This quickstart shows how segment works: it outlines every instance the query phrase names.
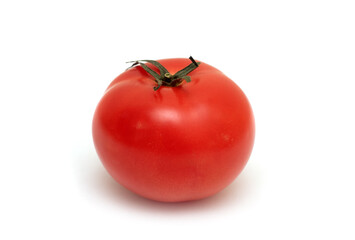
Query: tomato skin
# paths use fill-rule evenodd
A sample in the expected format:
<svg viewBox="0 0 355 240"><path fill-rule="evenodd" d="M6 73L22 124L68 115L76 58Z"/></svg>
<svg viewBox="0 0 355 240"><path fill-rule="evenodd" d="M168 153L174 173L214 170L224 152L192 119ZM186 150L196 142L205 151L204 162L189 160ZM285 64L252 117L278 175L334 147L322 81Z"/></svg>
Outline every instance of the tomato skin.
<svg viewBox="0 0 355 240"><path fill-rule="evenodd" d="M139 66L130 69L120 75L110 84L95 111L93 122L93 137L96 150L103 164L112 177L121 184L135 193L150 199L167 202L176 202L201 199L215 194L230 184L244 168L252 151L255 130L252 109L246 97L240 88L220 71L209 65L201 62L201 65L190 74L192 81L188 83L184 81L179 87L171 87L163 86L157 91L152 90L156 84L152 77ZM191 63L188 59L165 59L158 61L163 65L173 74ZM158 71L154 66L148 64L153 70Z"/></svg>

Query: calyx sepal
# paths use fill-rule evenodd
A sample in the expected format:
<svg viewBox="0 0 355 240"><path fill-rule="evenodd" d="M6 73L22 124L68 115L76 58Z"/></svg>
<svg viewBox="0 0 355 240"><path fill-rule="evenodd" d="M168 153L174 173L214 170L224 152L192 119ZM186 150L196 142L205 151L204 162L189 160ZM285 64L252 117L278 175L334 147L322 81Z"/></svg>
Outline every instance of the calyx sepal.
<svg viewBox="0 0 355 240"><path fill-rule="evenodd" d="M187 82L191 82L191 77L186 74L188 74L197 68L201 63L195 61L190 55L189 59L190 59L192 63L177 72L173 75L169 73L169 72L163 65L156 61L152 60L141 60L131 61L127 63L133 63L128 69L137 66L135 65L140 65L144 70L154 78L157 84L158 85L153 88L155 92L157 90L162 86L167 86L174 87L179 86L182 82L184 80ZM159 73L156 72L146 65L145 63L150 63L159 69Z"/></svg>

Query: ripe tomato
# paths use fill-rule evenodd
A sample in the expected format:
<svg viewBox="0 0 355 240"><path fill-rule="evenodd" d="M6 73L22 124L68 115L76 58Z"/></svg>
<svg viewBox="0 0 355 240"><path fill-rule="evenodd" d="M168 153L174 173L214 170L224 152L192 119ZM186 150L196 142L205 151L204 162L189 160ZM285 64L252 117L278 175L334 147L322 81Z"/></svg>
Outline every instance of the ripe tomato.
<svg viewBox="0 0 355 240"><path fill-rule="evenodd" d="M138 66L133 67L120 75L109 85L95 111L93 122L93 139L98 154L104 166L113 178L128 189L140 195L150 199L167 202L174 202L201 199L215 194L231 183L243 169L247 162L252 150L254 139L254 119L251 107L246 97L240 88L231 80L217 69L203 62L186 77L181 79L175 86L170 86L156 80L147 71L147 67L157 73L163 69L155 62L149 62L145 64L137 61ZM190 59L165 59L157 61L171 74L175 73L192 63ZM157 82L161 87L156 91ZM191 82L182 82L183 79Z"/></svg>

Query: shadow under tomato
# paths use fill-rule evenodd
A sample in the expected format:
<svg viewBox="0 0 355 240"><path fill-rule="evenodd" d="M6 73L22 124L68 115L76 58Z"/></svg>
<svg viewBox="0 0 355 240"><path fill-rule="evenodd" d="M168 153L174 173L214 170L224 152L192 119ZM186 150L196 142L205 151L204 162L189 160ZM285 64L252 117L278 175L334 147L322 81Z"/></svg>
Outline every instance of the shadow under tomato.
<svg viewBox="0 0 355 240"><path fill-rule="evenodd" d="M142 197L128 190L115 181L105 170L95 153L92 153L91 155L80 160L80 169L81 175L80 179L81 185L89 191L91 196L93 194L115 205L119 205L122 207L145 212L168 214L179 214L189 212L202 212L219 210L235 206L244 201L247 193L246 189L248 184L247 178L243 175L239 176L230 186L213 196L204 199L192 201L175 203L167 203L150 200Z"/></svg>

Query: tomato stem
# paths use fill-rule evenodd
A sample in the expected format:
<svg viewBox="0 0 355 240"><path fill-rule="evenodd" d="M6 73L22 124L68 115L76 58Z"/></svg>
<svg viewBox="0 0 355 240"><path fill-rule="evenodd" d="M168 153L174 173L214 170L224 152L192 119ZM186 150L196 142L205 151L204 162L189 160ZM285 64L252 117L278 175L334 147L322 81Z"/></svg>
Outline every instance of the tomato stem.
<svg viewBox="0 0 355 240"><path fill-rule="evenodd" d="M149 74L154 78L157 84L158 85L153 88L155 92L157 90L162 86L166 86L173 87L179 86L185 79L186 83L191 81L191 77L186 75L188 74L198 67L201 63L195 61L190 55L189 59L193 62L173 75L169 73L169 72L163 65L156 61L152 60L145 60L129 61L134 63L132 65L130 68L135 67L133 66L139 65ZM144 62L150 63L159 69L159 73L156 72L146 65Z"/></svg>

